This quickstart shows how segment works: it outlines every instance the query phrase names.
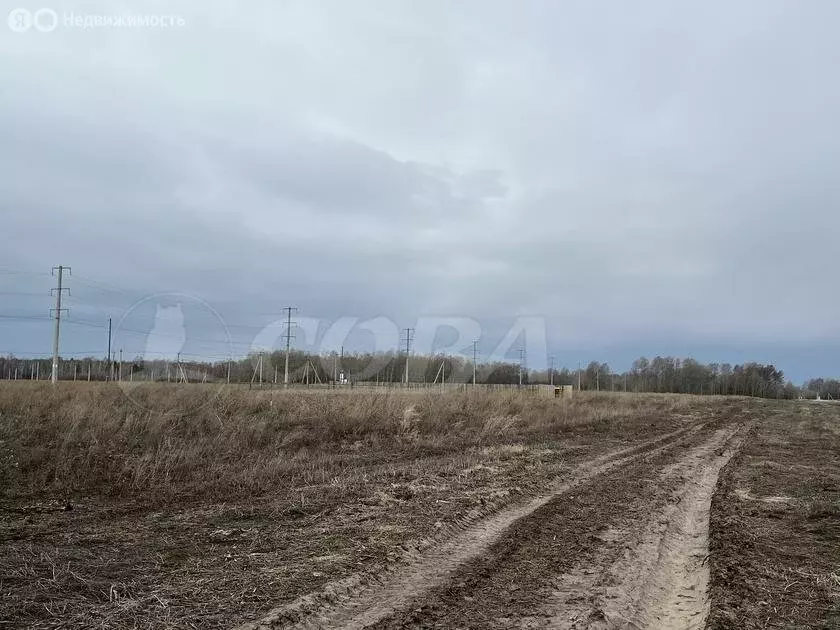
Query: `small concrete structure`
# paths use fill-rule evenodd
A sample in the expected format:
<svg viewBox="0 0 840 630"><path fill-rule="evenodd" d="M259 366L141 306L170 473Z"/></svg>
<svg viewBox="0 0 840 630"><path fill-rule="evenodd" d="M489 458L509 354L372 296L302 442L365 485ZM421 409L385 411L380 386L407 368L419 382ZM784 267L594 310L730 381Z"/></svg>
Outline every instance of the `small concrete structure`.
<svg viewBox="0 0 840 630"><path fill-rule="evenodd" d="M574 389L572 385L560 385L556 386L546 385L542 385L540 388L541 394L545 396L557 398L572 398Z"/></svg>

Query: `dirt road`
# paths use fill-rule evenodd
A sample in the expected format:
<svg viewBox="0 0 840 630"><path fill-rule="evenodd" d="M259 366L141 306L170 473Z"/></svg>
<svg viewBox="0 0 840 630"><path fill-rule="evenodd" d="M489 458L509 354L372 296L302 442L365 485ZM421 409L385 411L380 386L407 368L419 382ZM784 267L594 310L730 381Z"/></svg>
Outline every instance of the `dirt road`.
<svg viewBox="0 0 840 630"><path fill-rule="evenodd" d="M367 410L376 398L343 398L335 410L319 399L300 399L294 418L308 418L305 428L255 424L251 414L229 422L232 439L210 434L201 417L170 437L189 445L201 435L208 453L232 448L218 478L201 474L213 458L186 460L167 494L133 484L127 494L110 484L113 461L152 462L156 452L113 451L78 442L73 470L88 470L71 493L43 484L54 462L32 443L33 427L50 413L32 413L0 446L0 466L10 483L0 499L0 626L20 628L385 628L761 628L839 628L840 612L840 404L659 395L585 396L566 401L501 396L488 403L484 396L424 399L422 422L417 420L417 397L389 399L372 419ZM55 424L56 444L65 445L63 425ZM241 432L258 429L243 448ZM321 435L302 448L296 440ZM331 418L343 420L324 434Z"/></svg>
<svg viewBox="0 0 840 630"><path fill-rule="evenodd" d="M691 628L704 626L708 608L708 523L710 502L720 470L739 448L746 427L697 423L639 446L581 463L566 479L559 480L550 492L457 531L406 564L370 584L350 583L320 603L315 599L297 601L242 629L277 627L337 627L348 628L457 627L588 628L625 627Z"/></svg>

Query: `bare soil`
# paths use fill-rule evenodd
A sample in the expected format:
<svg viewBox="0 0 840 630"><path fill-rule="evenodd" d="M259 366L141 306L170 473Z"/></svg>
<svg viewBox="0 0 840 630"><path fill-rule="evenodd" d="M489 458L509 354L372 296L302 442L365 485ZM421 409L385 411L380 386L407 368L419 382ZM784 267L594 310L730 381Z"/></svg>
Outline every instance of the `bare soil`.
<svg viewBox="0 0 840 630"><path fill-rule="evenodd" d="M840 628L840 404L804 402L777 407L754 427L740 452L723 471L717 492L712 503L710 532L711 606L708 625L710 629L739 628L747 629L770 628Z"/></svg>
<svg viewBox="0 0 840 630"><path fill-rule="evenodd" d="M233 628L244 630L293 627L394 628L673 628L838 627L839 564L840 406L702 397L603 397L569 404L502 400L506 412L475 418L475 409L490 410L483 402L389 400L381 405L389 420L351 401L354 421L332 422L331 434L324 433L311 402L259 404L260 439L227 421L174 432L158 422L132 441L132 468L145 471L128 493L101 478L113 467L116 447L102 448L102 432L50 443L51 426L38 425L38 442L56 445L24 459L35 447L19 415L11 421L0 391L0 469L11 482L0 499L0 627ZM88 474L42 486L52 447L72 456ZM201 454L204 477L183 461L179 439ZM323 443L314 442L294 414L307 415ZM279 449L287 458L279 465L259 459L276 457ZM166 492L155 492L154 478L166 485ZM212 452L226 463L212 467ZM328 403L323 413L342 409Z"/></svg>
<svg viewBox="0 0 840 630"><path fill-rule="evenodd" d="M405 627L443 628L462 627L612 627L606 608L598 605L597 590L584 580L575 585L559 583L567 573L581 574L601 585L609 576L613 557L603 554L605 541L611 531L624 530L628 534L615 541L623 547L632 546L636 538L665 508L666 499L674 493L665 492L661 470L685 460L691 452L708 444L721 444L728 433L703 424L697 431L691 431L590 478L512 524L483 555L460 566L443 585L437 585L408 604L399 606L373 624L359 613L347 623L340 617L337 626L390 628ZM649 587L639 603L648 607L638 627L649 627L644 618L662 619L661 627L682 627L691 612L678 610L667 589L656 589L687 564L687 550L677 550L664 558L650 559L641 554L638 562L627 563L635 574L618 576L629 584L631 577L644 579ZM629 596L624 607L631 609L636 602ZM684 480L673 479L670 487L686 484ZM677 540L671 531L664 545ZM570 620L574 613L579 613L578 620Z"/></svg>
<svg viewBox="0 0 840 630"><path fill-rule="evenodd" d="M703 628L708 610L708 541L709 507L719 471L739 448L745 429L726 428L715 431L708 440L690 448L678 461L663 468L655 482L658 487L669 493L665 502L634 506L630 514L634 517L627 524L614 526L601 537L602 546L591 562L571 570L556 579L552 595L545 609L551 613L546 626L558 628L620 627L671 628ZM645 520L644 527L638 527L639 520ZM529 626L539 626L535 619Z"/></svg>
<svg viewBox="0 0 840 630"><path fill-rule="evenodd" d="M522 504L505 509L487 517L442 541L435 541L423 552L418 554L398 570L380 576L373 585L346 589L338 605L319 610L315 616L299 618L300 608L296 606L279 609L256 623L243 626L241 630L282 625L287 626L298 620L302 626L369 627L392 616L425 596L438 597L431 592L437 588L444 588L463 565L479 561L491 553L494 546L506 536L511 528L577 488L600 476L640 459L666 450L681 440L696 433L698 426L689 426L634 447L621 450L581 463L551 487L548 493L536 497Z"/></svg>

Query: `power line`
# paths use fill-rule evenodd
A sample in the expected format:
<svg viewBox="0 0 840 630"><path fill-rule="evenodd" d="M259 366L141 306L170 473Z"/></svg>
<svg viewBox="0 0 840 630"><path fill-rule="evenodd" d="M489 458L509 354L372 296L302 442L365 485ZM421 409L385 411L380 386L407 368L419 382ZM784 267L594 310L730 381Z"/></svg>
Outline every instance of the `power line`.
<svg viewBox="0 0 840 630"><path fill-rule="evenodd" d="M0 319L9 320L42 321L48 321L53 318L49 316L39 315L0 315Z"/></svg>
<svg viewBox="0 0 840 630"><path fill-rule="evenodd" d="M252 342L243 341L239 342L231 340L195 338L189 340L196 343L203 343L229 345L245 346L252 347ZM66 319L62 321L65 324L83 326L103 330L109 328L105 324L87 321L87 320ZM150 335L150 331L119 327L116 332L120 334L133 335L147 337ZM182 339L182 335L171 335L155 332L153 337L160 338Z"/></svg>
<svg viewBox="0 0 840 630"><path fill-rule="evenodd" d="M39 352L0 352L0 358L10 358L20 356L40 357L46 360L51 359L52 355L49 351L43 351ZM93 351L79 351L62 354L62 358L67 358L78 357L94 359L94 356L102 350L95 350Z"/></svg>
<svg viewBox="0 0 840 630"><path fill-rule="evenodd" d="M224 324L227 329L238 329L259 331L264 331L269 325L275 322L269 322L268 324L262 325ZM74 318L72 321L77 324L104 327L104 325L89 320L77 319ZM118 330L118 332L135 332L145 334L148 332L121 326ZM178 337L174 335L165 335L161 333L156 333L156 335L168 337Z"/></svg>
<svg viewBox="0 0 840 630"><path fill-rule="evenodd" d="M21 270L17 270L5 268L0 268L0 274L13 275L20 275L43 276L47 276L52 275L45 272L40 272Z"/></svg>
<svg viewBox="0 0 840 630"><path fill-rule="evenodd" d="M50 360L52 356L49 351L30 352L14 351L6 351L0 350L0 358L11 358L21 356L40 358L44 360ZM223 355L217 354L189 353L180 352L180 357L190 357L198 361L212 360L216 360L220 362L226 362L232 360L232 355L227 354ZM101 349L96 350L65 352L61 353L61 358L67 359L76 357L98 361L103 361L97 356L101 353ZM167 361L167 357L171 357L172 353L161 351L153 351L151 352L143 352L142 355L157 355L163 357L160 359L151 359L144 356L139 356L135 355L135 359L150 361ZM243 356L236 360L244 360L249 357Z"/></svg>
<svg viewBox="0 0 840 630"><path fill-rule="evenodd" d="M77 325L88 326L96 328L108 328L105 324L98 322L82 319L69 319L65 322ZM142 330L120 326L116 332L122 333L148 335L149 330ZM181 335L170 335L155 332L155 336L160 337L173 338L180 339ZM223 340L196 339L196 341L207 341L211 342L228 343ZM264 330L265 327L252 327L256 330ZM240 326L232 326L225 325L227 328Z"/></svg>
<svg viewBox="0 0 840 630"><path fill-rule="evenodd" d="M74 276L74 280L80 282L90 288L108 293L114 293L129 296L136 296L142 292L136 291L126 290L106 282L95 280L81 276Z"/></svg>
<svg viewBox="0 0 840 630"><path fill-rule="evenodd" d="M84 326L87 327L101 329L108 328L105 325L81 320L65 319L64 323L68 325Z"/></svg>

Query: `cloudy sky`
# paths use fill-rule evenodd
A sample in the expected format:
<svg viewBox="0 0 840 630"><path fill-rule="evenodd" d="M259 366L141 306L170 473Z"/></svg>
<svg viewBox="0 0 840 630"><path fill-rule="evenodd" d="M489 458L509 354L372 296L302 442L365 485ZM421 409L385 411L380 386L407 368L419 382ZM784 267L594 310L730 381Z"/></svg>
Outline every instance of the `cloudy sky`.
<svg viewBox="0 0 840 630"><path fill-rule="evenodd" d="M119 345L135 353L147 332L180 307L188 333L220 354L228 332L235 351L246 351L286 305L297 305L305 322L322 321L319 331L299 335L312 346L335 321L356 321L346 343L364 347L358 323L375 329L377 350L396 342L397 330L435 317L478 324L486 357L518 321L538 339L543 321L547 349L531 351L528 364L540 368L552 353L560 366L600 359L621 370L639 355L674 354L703 360L776 362L793 379L840 374L840 293L836 290L840 218L839 135L840 4L832 1L466 1L184 0L167 2L52 0L59 22L55 30L17 32L0 22L0 353L45 354L50 351L50 267L72 265L69 324L61 335L66 353L104 352L107 317L123 323ZM71 16L179 16L184 26L78 28L64 21ZM16 0L3 10L41 8Z"/></svg>

